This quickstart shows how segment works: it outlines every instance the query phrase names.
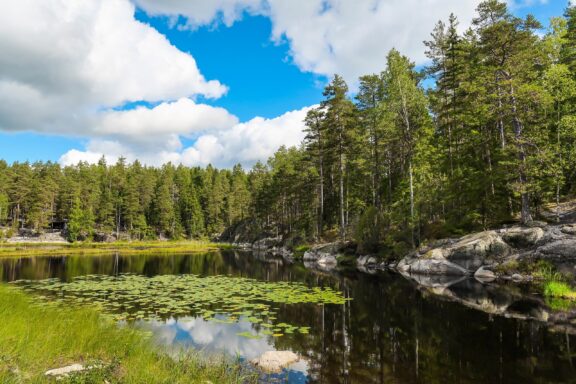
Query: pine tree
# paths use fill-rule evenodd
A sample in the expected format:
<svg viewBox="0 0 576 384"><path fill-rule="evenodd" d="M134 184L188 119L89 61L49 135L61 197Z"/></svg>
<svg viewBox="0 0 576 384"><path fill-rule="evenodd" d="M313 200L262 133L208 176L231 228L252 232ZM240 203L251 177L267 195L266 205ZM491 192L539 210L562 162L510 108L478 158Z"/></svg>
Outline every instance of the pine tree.
<svg viewBox="0 0 576 384"><path fill-rule="evenodd" d="M325 191L324 187L326 152L325 126L324 121L325 116L323 111L319 108L315 108L308 111L304 121L306 125L304 144L305 148L318 172L317 177L318 190L317 217L317 232L319 237L322 236L324 221Z"/></svg>
<svg viewBox="0 0 576 384"><path fill-rule="evenodd" d="M401 138L401 151L403 171L407 174L408 182L409 211L411 239L412 245L416 244L415 224L417 219L415 190L414 185L414 155L420 133L425 125L429 124L426 98L423 91L418 85L418 77L413 64L396 50L392 50L388 55L386 71L384 73L385 95L387 109L393 114L396 130L396 135Z"/></svg>
<svg viewBox="0 0 576 384"><path fill-rule="evenodd" d="M346 239L347 215L347 211L345 191L345 181L347 174L348 157L353 138L355 108L352 102L347 98L348 86L341 76L335 75L330 84L325 87L323 95L326 99L322 101L321 106L325 110L326 134L326 138L327 146L334 156L337 171L338 183L339 214L340 232L341 239Z"/></svg>
<svg viewBox="0 0 576 384"><path fill-rule="evenodd" d="M362 140L368 143L368 151L364 150L368 155L367 163L370 170L371 198L371 205L375 207L379 210L381 207L381 197L382 193L381 188L382 162L383 122L386 110L381 107L385 96L383 79L381 75L369 75L360 77L360 81L359 90L356 96L357 103L357 107L359 111L359 123L368 136ZM363 147L358 150L362 151Z"/></svg>

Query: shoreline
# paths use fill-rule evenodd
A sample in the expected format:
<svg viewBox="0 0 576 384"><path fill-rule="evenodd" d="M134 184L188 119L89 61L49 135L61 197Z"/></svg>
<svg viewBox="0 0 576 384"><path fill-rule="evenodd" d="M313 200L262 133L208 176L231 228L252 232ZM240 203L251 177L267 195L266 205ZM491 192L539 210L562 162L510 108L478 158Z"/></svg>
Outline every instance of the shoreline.
<svg viewBox="0 0 576 384"><path fill-rule="evenodd" d="M108 243L90 242L65 243L47 242L38 241L30 242L0 242L0 258L27 257L37 256L40 257L72 255L92 255L118 253L123 254L170 253L203 252L207 252L216 250L233 248L231 244L205 241L165 241L157 240L155 241L121 241Z"/></svg>

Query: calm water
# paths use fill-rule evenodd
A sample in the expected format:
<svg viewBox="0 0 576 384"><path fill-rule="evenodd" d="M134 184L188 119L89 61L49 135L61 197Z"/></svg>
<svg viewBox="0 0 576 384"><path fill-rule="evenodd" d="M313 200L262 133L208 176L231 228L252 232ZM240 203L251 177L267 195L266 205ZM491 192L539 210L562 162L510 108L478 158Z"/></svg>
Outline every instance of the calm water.
<svg viewBox="0 0 576 384"><path fill-rule="evenodd" d="M331 286L353 299L344 305L281 305L277 316L279 321L310 328L310 334L289 334L276 338L265 336L259 339L248 339L237 335L245 331L254 332L252 324L246 321L230 324L220 324L188 316L164 321L142 322L141 326L153 331L158 342L172 347L192 347L209 351L223 351L249 359L269 350L291 350L306 358L282 374L282 381L293 383L548 383L555 382L576 383L576 337L563 331L552 332L544 323L489 315L416 288L413 283L398 275L390 273L371 275L352 272L337 274L310 271L299 265L287 265L280 259L259 258L249 253L223 252L206 254L147 256L93 256L8 259L0 261L0 274L3 280L60 278L65 281L86 274L114 275L128 272L151 276L162 274L232 275L268 281L299 281L311 286ZM469 282L462 282L459 289L469 298L479 288ZM479 294L476 303L487 298ZM501 300L496 293L494 301Z"/></svg>

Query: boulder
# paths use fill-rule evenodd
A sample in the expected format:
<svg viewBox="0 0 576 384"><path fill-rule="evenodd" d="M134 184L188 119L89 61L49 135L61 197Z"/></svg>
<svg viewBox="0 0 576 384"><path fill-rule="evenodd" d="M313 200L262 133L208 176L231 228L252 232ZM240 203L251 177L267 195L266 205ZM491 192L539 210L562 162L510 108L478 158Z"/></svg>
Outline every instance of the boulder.
<svg viewBox="0 0 576 384"><path fill-rule="evenodd" d="M540 228L546 228L548 225L548 223L543 221L533 220L526 223L526 226L533 228L537 227Z"/></svg>
<svg viewBox="0 0 576 384"><path fill-rule="evenodd" d="M539 227L513 227L502 234L502 239L507 243L512 246L516 248L523 248L530 247L535 245L543 238L545 233L543 229Z"/></svg>
<svg viewBox="0 0 576 384"><path fill-rule="evenodd" d="M466 269L458 265L447 260L437 259L419 258L410 263L398 267L400 270L412 274L446 275L455 276L464 276L470 273Z"/></svg>
<svg viewBox="0 0 576 384"><path fill-rule="evenodd" d="M465 269L471 271L475 271L481 266L488 257L501 257L506 256L511 253L511 249L498 235L495 231L486 231L462 237L454 244L442 250L443 257L449 261L460 266Z"/></svg>
<svg viewBox="0 0 576 384"><path fill-rule="evenodd" d="M303 256L303 260L308 261L318 261L326 257L331 256L335 259L337 255L339 255L344 248L344 244L340 242L334 242L336 243L323 244L315 246L305 252Z"/></svg>
<svg viewBox="0 0 576 384"><path fill-rule="evenodd" d="M379 263L377 258L373 256L361 256L356 260L357 267L364 268L373 268L378 267Z"/></svg>
<svg viewBox="0 0 576 384"><path fill-rule="evenodd" d="M321 259L316 260L316 263L321 265L322 266L336 266L337 264L337 260L335 256L333 255L325 255L320 258Z"/></svg>
<svg viewBox="0 0 576 384"><path fill-rule="evenodd" d="M494 280L497 278L496 274L492 271L484 267L481 267L475 272L474 277L481 282L489 282Z"/></svg>
<svg viewBox="0 0 576 384"><path fill-rule="evenodd" d="M282 371L282 369L287 367L292 364L298 362L300 359L298 355L291 351L267 351L259 357L255 359L251 360L251 363L266 372L274 373L278 373Z"/></svg>
<svg viewBox="0 0 576 384"><path fill-rule="evenodd" d="M268 238L264 238L254 242L252 246L253 249L262 250L270 249L276 247L280 246L282 241L282 237L278 236L280 237Z"/></svg>
<svg viewBox="0 0 576 384"><path fill-rule="evenodd" d="M293 256L293 252L292 252L286 247L273 247L270 251L270 253L276 256L279 256L287 260L291 260Z"/></svg>
<svg viewBox="0 0 576 384"><path fill-rule="evenodd" d="M469 278L466 276L434 275L410 274L410 275L404 276L416 282L420 286L434 290L434 292L442 292L442 290L448 288L453 285L459 283Z"/></svg>
<svg viewBox="0 0 576 384"><path fill-rule="evenodd" d="M45 376L60 377L65 377L72 373L81 372L85 370L86 369L83 365L79 364L74 364L60 368L50 370L46 372L45 371Z"/></svg>
<svg viewBox="0 0 576 384"><path fill-rule="evenodd" d="M561 232L563 232L565 234L572 235L576 235L576 224L571 224L573 225L566 225L561 227Z"/></svg>
<svg viewBox="0 0 576 384"><path fill-rule="evenodd" d="M96 232L93 237L94 241L97 242L111 243L115 241L116 241L116 239L112 234L103 232Z"/></svg>
<svg viewBox="0 0 576 384"><path fill-rule="evenodd" d="M515 273L511 276L511 280L515 282L521 282L527 280L524 276L517 273Z"/></svg>

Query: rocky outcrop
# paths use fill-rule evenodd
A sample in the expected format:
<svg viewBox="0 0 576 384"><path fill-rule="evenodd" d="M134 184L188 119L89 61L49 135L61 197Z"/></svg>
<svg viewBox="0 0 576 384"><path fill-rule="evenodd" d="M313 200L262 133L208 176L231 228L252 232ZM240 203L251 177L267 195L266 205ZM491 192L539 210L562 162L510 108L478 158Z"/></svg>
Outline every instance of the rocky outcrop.
<svg viewBox="0 0 576 384"><path fill-rule="evenodd" d="M365 273L374 274L379 270L384 270L390 266L385 262L380 260L378 257L370 255L360 256L356 261L356 268L360 271Z"/></svg>
<svg viewBox="0 0 576 384"><path fill-rule="evenodd" d="M42 233L37 233L33 231L25 229L20 229L18 235L7 239L7 242L12 243L52 243L56 244L63 243L68 243L67 239L63 236L62 232L58 230L53 231L49 231Z"/></svg>
<svg viewBox="0 0 576 384"><path fill-rule="evenodd" d="M104 232L96 232L94 235L94 241L98 242L111 243L116 241L116 237L113 234Z"/></svg>
<svg viewBox="0 0 576 384"><path fill-rule="evenodd" d="M477 270L485 263L488 258L504 257L510 254L512 250L511 247L502 240L495 231L487 231L466 236L460 239L453 241L445 241L435 248L424 248L404 258L397 266L398 269L408 273L440 275L465 275L473 273Z"/></svg>
<svg viewBox="0 0 576 384"><path fill-rule="evenodd" d="M338 256L342 255L347 245L346 243L338 242L323 244L315 246L310 249L304 253L303 258L304 262L308 264L316 264L322 267L322 269L331 269L336 267L338 262L337 259Z"/></svg>
<svg viewBox="0 0 576 384"><path fill-rule="evenodd" d="M492 257L503 257L511 254L511 247L502 240L495 231L486 231L480 233L469 235L462 238L454 244L449 246L442 251L444 257L449 261L460 266L468 271L474 271L484 264L487 258Z"/></svg>
<svg viewBox="0 0 576 384"><path fill-rule="evenodd" d="M282 237L276 237L272 238L268 237L269 238L264 238L256 241L252 244L252 248L256 250L265 250L270 249L276 247L280 247L282 243Z"/></svg>
<svg viewBox="0 0 576 384"><path fill-rule="evenodd" d="M474 273L474 277L479 281L482 282L489 282L494 280L498 277L497 276L492 270L488 269L485 267L481 267Z"/></svg>
<svg viewBox="0 0 576 384"><path fill-rule="evenodd" d="M406 258L401 261L396 268L402 272L418 274L461 276L467 275L469 272L464 268L443 258L435 258L418 257L414 258Z"/></svg>
<svg viewBox="0 0 576 384"><path fill-rule="evenodd" d="M551 259L557 258L561 259L565 259L576 260L576 237L574 238L568 238L557 240L539 247L536 251L536 255L542 258Z"/></svg>
<svg viewBox="0 0 576 384"><path fill-rule="evenodd" d="M217 239L218 241L236 244L247 244L245 243L253 244L256 240L271 236L267 231L261 229L253 219L244 219L228 227Z"/></svg>
<svg viewBox="0 0 576 384"><path fill-rule="evenodd" d="M539 227L526 228L522 227L516 227L508 230L502 234L502 239L507 243L517 248L524 248L533 246L537 244L544 236L544 230Z"/></svg>
<svg viewBox="0 0 576 384"><path fill-rule="evenodd" d="M249 246L254 252L276 256L283 257L281 258L292 262L293 252L284 245L283 237L270 237L261 239L256 241Z"/></svg>
<svg viewBox="0 0 576 384"><path fill-rule="evenodd" d="M533 262L539 259L543 259L559 265L568 261L573 264L576 259L576 227L572 225L549 226L541 222L535 222L528 226L517 226L496 231L486 231L465 236L459 239L450 239L441 241L422 248L410 254L399 262L397 269L404 273L411 274L438 275L454 275L458 276L473 275L480 281L492 280L499 277L498 270L512 269L523 261ZM516 281L527 281L527 276L517 275L515 280L511 274L506 277Z"/></svg>

